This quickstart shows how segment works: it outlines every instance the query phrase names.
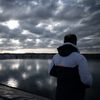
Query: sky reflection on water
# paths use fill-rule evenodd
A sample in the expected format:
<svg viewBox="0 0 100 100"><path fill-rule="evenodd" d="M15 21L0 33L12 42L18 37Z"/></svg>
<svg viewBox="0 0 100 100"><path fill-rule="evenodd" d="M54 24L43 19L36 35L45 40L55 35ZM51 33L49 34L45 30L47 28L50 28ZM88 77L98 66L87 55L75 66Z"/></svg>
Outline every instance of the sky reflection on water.
<svg viewBox="0 0 100 100"><path fill-rule="evenodd" d="M54 98L56 83L56 79L52 77L50 77L48 73L48 69L49 63L52 61L49 59L46 60L42 59L12 59L10 60L0 60L0 83L2 83L12 87L14 87L25 90L26 91L39 95L44 96L50 98ZM99 68L100 63L99 60L95 60L89 59L89 68L93 76L93 87L87 91L86 100L96 100L100 100L100 96L98 95L100 90L100 83L99 79L100 71L100 66ZM98 96L98 99L97 98Z"/></svg>
<svg viewBox="0 0 100 100"><path fill-rule="evenodd" d="M25 90L29 92L35 93L39 95L48 96L53 95L54 88L56 84L55 79L49 76L48 72L47 69L48 71L48 66L50 62L50 60L42 60L36 59L38 60L34 59L35 60L31 59L30 60L28 59L12 59L10 60L0 60L0 83L6 84L7 85L13 87L19 88ZM51 92L53 93L50 93Z"/></svg>

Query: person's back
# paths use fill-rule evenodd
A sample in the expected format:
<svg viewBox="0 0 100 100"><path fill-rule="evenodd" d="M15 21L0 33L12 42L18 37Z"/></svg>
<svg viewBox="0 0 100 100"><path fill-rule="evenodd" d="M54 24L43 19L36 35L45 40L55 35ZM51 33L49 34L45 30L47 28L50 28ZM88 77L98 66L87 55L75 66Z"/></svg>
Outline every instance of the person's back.
<svg viewBox="0 0 100 100"><path fill-rule="evenodd" d="M57 78L57 82L56 95L56 100L71 100L75 99L78 100L82 100L84 99L85 91L86 88L91 86L92 82L92 78L90 73L87 68L88 67L87 62L87 61L83 55L81 55L76 46L77 38L75 35L72 34L70 35L65 36L64 40L64 44L61 46L57 48L58 52L58 54L54 55L53 59L52 60L51 67L49 69L50 75L51 75Z"/></svg>

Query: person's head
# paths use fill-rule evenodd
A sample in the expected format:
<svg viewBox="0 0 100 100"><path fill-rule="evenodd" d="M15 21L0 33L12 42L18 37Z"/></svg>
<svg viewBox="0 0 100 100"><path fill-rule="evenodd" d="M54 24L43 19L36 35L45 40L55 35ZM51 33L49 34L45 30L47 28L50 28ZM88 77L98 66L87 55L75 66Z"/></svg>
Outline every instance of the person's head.
<svg viewBox="0 0 100 100"><path fill-rule="evenodd" d="M69 42L75 45L77 44L77 36L74 34L67 34L69 35L65 35L64 38L64 43Z"/></svg>

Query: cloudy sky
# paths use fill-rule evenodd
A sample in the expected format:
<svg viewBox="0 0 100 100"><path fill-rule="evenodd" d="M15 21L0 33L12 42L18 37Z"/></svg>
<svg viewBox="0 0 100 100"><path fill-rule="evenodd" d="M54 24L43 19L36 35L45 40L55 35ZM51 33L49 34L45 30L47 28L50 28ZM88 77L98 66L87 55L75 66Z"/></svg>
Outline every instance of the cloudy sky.
<svg viewBox="0 0 100 100"><path fill-rule="evenodd" d="M100 50L100 0L0 0L0 50L11 50L39 48L55 48L62 44L63 42L63 38L65 34L73 33L77 35L78 39L78 46L81 50L89 52L99 52Z"/></svg>

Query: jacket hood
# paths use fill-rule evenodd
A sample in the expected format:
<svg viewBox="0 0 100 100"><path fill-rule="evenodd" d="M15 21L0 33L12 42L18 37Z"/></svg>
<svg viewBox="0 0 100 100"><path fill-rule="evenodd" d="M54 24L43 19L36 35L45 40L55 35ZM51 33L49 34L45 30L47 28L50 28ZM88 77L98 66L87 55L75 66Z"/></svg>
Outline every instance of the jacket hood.
<svg viewBox="0 0 100 100"><path fill-rule="evenodd" d="M63 45L57 48L59 55L64 57L69 55L73 52L79 52L78 48L76 47L77 46L71 43L64 43Z"/></svg>

